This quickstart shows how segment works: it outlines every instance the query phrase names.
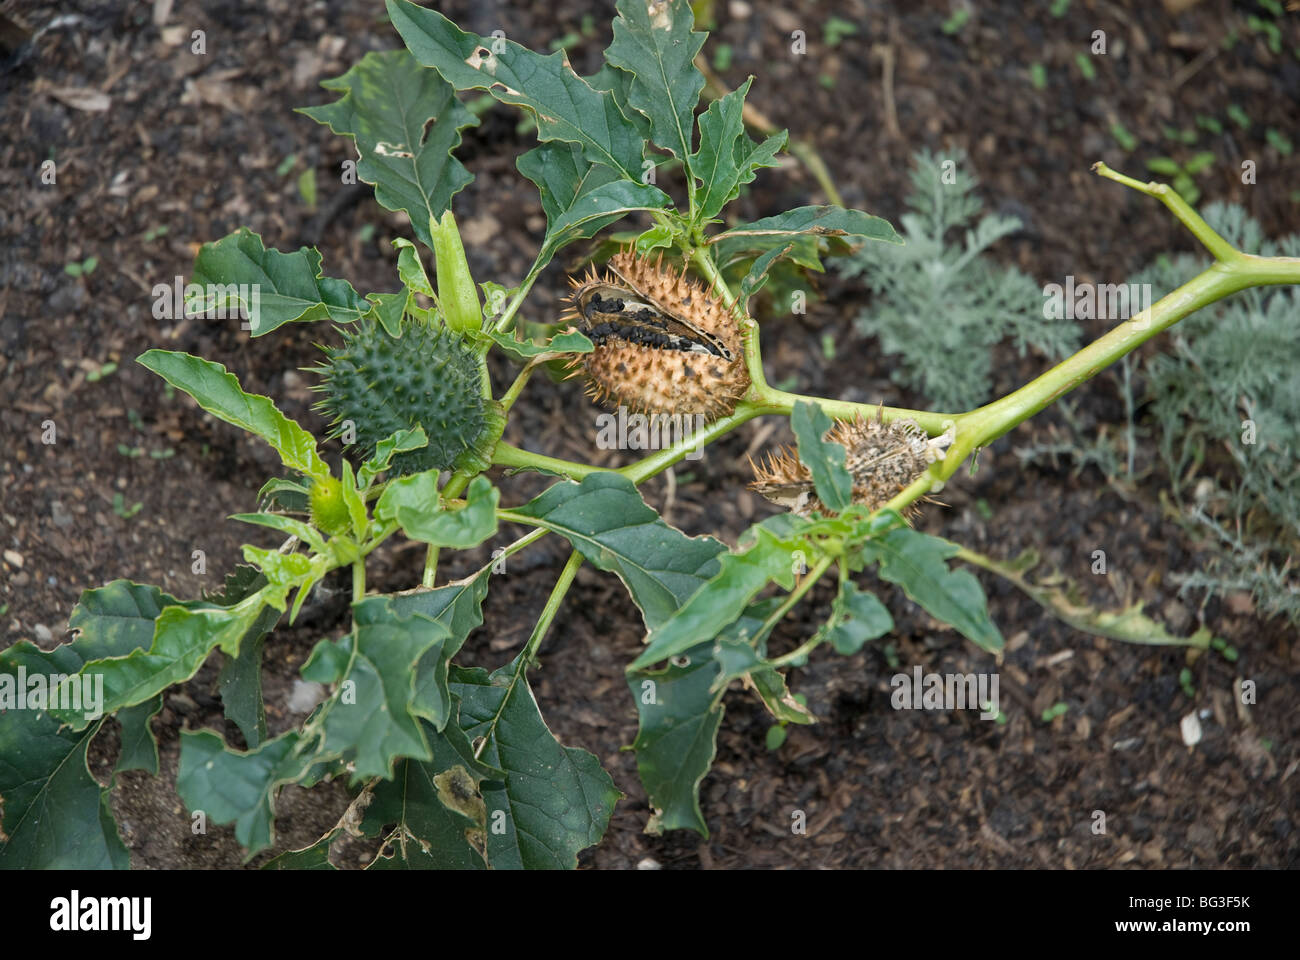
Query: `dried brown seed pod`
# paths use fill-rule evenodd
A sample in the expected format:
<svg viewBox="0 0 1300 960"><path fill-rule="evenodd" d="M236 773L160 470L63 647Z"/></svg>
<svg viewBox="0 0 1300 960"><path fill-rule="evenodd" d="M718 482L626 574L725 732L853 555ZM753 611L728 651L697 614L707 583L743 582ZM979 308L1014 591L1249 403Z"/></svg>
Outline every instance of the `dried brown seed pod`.
<svg viewBox="0 0 1300 960"><path fill-rule="evenodd" d="M952 439L948 433L931 439L915 421L903 419L885 423L879 410L875 418L838 421L825 436L826 440L843 445L846 451L846 467L853 480L852 502L872 510L878 509L923 474L930 465L940 458ZM749 486L770 501L804 517L816 510L824 515L831 513L817 496L810 471L798 458L795 449L785 448L770 454L765 465L749 461L757 479Z"/></svg>
<svg viewBox="0 0 1300 960"><path fill-rule="evenodd" d="M701 414L710 420L730 414L749 386L739 327L732 313L714 294L682 272L663 268L662 257L654 262L626 250L612 257L603 276L593 268L585 278L570 278L574 292L561 319L575 324L596 345L592 353L575 355L568 366L588 380L588 394L600 402L626 406L631 412L693 415Z"/></svg>

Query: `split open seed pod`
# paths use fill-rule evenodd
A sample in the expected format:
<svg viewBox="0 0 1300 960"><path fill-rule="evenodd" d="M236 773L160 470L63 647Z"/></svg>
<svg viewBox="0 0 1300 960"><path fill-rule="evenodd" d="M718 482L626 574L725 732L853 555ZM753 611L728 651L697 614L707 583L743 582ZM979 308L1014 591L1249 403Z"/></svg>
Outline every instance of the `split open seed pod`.
<svg viewBox="0 0 1300 960"><path fill-rule="evenodd" d="M574 355L569 365L574 375L586 377L589 395L599 402L625 406L632 412L652 414L703 415L710 420L730 414L749 386L738 322L722 301L700 283L656 261L625 251L612 257L604 274L593 268L585 278L570 278L574 290L562 319L572 323L596 345L591 353Z"/></svg>
<svg viewBox="0 0 1300 960"><path fill-rule="evenodd" d="M852 502L872 510L879 509L921 475L940 458L953 439L948 433L931 439L920 426L908 418L885 423L879 410L875 417L838 421L823 439L845 446L846 468L853 479ZM749 487L771 501L803 517L815 511L825 515L832 513L817 496L810 470L798 458L794 448L781 448L769 454L765 462L749 461L756 477Z"/></svg>

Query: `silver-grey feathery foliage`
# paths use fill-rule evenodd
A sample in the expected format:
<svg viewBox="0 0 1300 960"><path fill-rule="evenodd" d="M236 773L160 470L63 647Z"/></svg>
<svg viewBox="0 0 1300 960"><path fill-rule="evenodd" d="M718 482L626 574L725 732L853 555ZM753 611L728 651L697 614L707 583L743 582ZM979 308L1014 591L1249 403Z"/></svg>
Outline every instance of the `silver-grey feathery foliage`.
<svg viewBox="0 0 1300 960"><path fill-rule="evenodd" d="M1009 339L1022 356L1032 347L1054 361L1076 350L1080 331L1072 320L1044 319L1041 285L1018 269L1002 267L984 254L991 245L1023 226L1017 218L990 214L979 217L983 203L974 191L978 183L963 152L932 154L925 149L915 155L909 211L900 217L905 245L869 244L837 264L847 276L860 277L873 296L855 321L858 333L878 338L885 354L898 357L894 380L919 392L940 409L959 412L989 400L992 388L992 347Z"/></svg>

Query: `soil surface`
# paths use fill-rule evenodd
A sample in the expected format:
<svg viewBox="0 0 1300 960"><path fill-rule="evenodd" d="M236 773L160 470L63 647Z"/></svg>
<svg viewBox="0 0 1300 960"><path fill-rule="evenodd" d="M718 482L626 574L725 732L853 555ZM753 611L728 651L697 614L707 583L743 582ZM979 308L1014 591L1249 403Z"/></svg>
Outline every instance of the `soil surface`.
<svg viewBox="0 0 1300 960"><path fill-rule="evenodd" d="M584 567L530 676L545 719L564 742L594 751L624 793L602 845L581 855L583 867L1288 867L1300 854L1297 632L1256 617L1248 597L1180 597L1170 575L1197 569L1207 555L1160 506L1161 474L1149 448L1137 452L1137 480L1114 481L1064 463L1020 468L1013 452L1061 424L1049 411L981 453L978 473L954 478L917 525L1002 559L1031 546L1107 608L1141 600L1176 633L1206 626L1238 648L1239 660L1107 641L1067 628L1001 579L978 572L1008 646L1000 668L1005 726L962 713L891 709L891 661L935 673L990 671L994 661L886 586L898 634L847 659L824 650L789 680L821 720L768 752L765 711L741 689L729 692L716 763L700 794L712 835L643 833L649 812L630 751L637 721L622 669L642 646L641 618L615 578ZM327 329L292 324L255 341L228 321L154 319L152 287L188 276L198 246L246 225L282 251L316 244L327 272L366 292L396 288L394 238L411 235L404 217L379 208L368 189L338 184L352 145L292 109L333 99L317 86L372 51L399 45L379 6L341 0L153 3L100 0L17 2L7 24L36 30L70 13L18 56L6 38L0 89L0 397L5 429L0 464L0 647L23 638L54 646L81 591L123 577L185 597L216 588L246 542L274 545L274 538L223 517L254 508L257 489L279 466L271 451L165 391L133 358L152 346L183 350L226 364L241 381L320 434L307 372ZM1193 249L1191 239L1157 203L1088 173L1096 159L1141 178L1148 158L1213 150L1217 162L1197 179L1206 199L1242 202L1272 236L1300 227L1300 159L1265 141L1270 127L1299 140L1300 32L1294 12L1284 19L1281 55L1246 25L1253 6L1190 0L1125 4L1074 0L1059 18L1044 4L984 2L952 33L948 1L792 3L714 3L715 40L732 48L722 76L732 87L755 73L751 102L820 152L847 202L898 222L915 149L966 148L989 209L1020 216L1026 227L993 251L1043 281L1118 282L1161 252ZM163 775L125 774L112 798L135 868L232 867L244 859L229 827L196 838L174 787L180 728L212 727L243 743L221 717L217 654L189 683L171 690L157 719ZM467 135L459 155L477 178L455 201L475 277L517 283L545 231L536 191L513 168L532 140L513 111L496 106ZM850 330L862 290L828 273L807 316L763 317L768 376L807 393L905 406L924 404L890 380L889 361ZM783 422L750 422L691 462L645 484L645 498L685 531L734 538L773 508L747 491L746 454L791 437ZM565 0L538 5L459 0L438 6L467 30L505 33L537 50L570 33L574 68L590 74L608 42L611 5ZM548 537L493 578L482 625L458 661L493 668L515 656L568 553ZM576 387L533 378L505 437L551 455L616 464L636 454L594 450L595 410ZM265 685L272 734L304 719L296 673L315 643L347 628L344 585L332 582L297 623L267 639ZM286 789L277 803L277 849L303 847L334 825L349 799L341 784ZM827 198L794 160L763 174L730 213L747 220ZM418 584L424 549L391 541L371 559L369 585L386 592ZM1125 417L1113 375L1103 374L1075 396L1087 431L1122 431ZM774 636L774 650L792 649L828 612L832 588L820 584ZM547 270L524 312L551 320L576 248ZM1043 366L1008 347L997 358L999 393L1020 386ZM495 544L444 558L439 580L466 575L512 536L504 529ZM1167 141L1162 128L1196 128L1197 115L1220 118L1224 129L1189 146ZM505 503L520 503L551 481L529 474L503 480ZM110 723L92 753L105 783L117 748ZM858 26L832 48L823 34L832 15ZM1199 714L1204 739L1186 747L1179 720ZM1237 680L1255 681L1258 704L1237 706ZM315 170L318 205L308 205L297 183ZM1094 30L1105 30L1107 54L1088 57ZM1232 103L1250 115L1247 129L1225 118ZM1090 574L1096 549L1107 553L1107 576ZM794 30L806 31L807 55L790 53ZM92 256L98 268L77 277L64 270ZM369 851L347 848L339 865L357 866ZM1257 183L1241 183L1242 161L1256 161ZM205 30L206 54L190 52L194 29ZM52 158L58 183L42 184L40 166ZM790 832L796 810L807 816L806 836ZM194 550L205 552L207 575L192 573ZM1069 710L1045 724L1041 713L1059 702ZM831 362L820 348L825 333L839 345ZM1046 68L1042 90L1031 80L1031 64ZM1194 697L1178 680L1190 665ZM58 442L41 442L50 420Z"/></svg>

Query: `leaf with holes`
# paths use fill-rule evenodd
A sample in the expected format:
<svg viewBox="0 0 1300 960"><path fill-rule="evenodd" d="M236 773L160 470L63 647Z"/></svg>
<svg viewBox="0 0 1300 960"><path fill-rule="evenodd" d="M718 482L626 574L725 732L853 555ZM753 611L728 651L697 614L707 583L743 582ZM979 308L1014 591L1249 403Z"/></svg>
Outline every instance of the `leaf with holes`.
<svg viewBox="0 0 1300 960"><path fill-rule="evenodd" d="M430 218L437 221L450 206L452 196L474 179L452 153L461 143L461 130L479 122L456 98L454 89L435 71L419 65L407 50L370 52L342 76L322 81L321 87L344 94L336 102L297 110L354 140L359 158L356 171L358 179L375 186L375 199L386 209L406 212L417 239L431 247Z"/></svg>

